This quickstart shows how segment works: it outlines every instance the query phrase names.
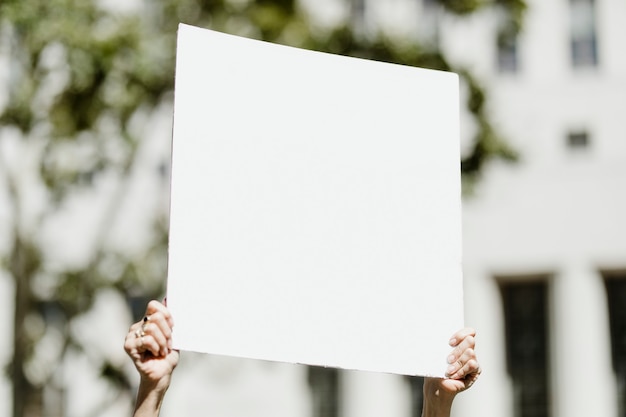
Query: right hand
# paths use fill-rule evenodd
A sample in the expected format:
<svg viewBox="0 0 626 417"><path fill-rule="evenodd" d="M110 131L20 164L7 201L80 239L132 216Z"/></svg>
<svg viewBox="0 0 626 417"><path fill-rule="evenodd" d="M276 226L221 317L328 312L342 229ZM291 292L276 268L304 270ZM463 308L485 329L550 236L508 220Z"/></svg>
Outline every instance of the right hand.
<svg viewBox="0 0 626 417"><path fill-rule="evenodd" d="M179 352L172 349L172 336L173 320L169 311L165 305L155 300L148 302L144 318L131 326L125 340L124 348L132 360L140 375L142 384L152 385L165 389L169 386L171 375L178 363L179 357Z"/></svg>

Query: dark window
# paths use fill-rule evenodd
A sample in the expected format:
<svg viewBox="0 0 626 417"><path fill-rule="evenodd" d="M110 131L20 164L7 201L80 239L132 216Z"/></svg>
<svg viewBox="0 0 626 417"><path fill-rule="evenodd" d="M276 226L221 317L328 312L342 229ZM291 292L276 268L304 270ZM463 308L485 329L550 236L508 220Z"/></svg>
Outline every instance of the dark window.
<svg viewBox="0 0 626 417"><path fill-rule="evenodd" d="M547 279L529 281L501 281L500 286L503 305L505 325L505 337L507 369L512 378L514 393L514 417L550 417L548 365L549 342L548 337L547 294Z"/></svg>
<svg viewBox="0 0 626 417"><path fill-rule="evenodd" d="M590 143L589 136L588 132L584 131L572 131L567 136L567 144L569 148L576 149L583 149L588 147Z"/></svg>
<svg viewBox="0 0 626 417"><path fill-rule="evenodd" d="M365 27L365 21L366 7L365 0L351 0L351 11L354 27L359 31L363 31Z"/></svg>
<svg viewBox="0 0 626 417"><path fill-rule="evenodd" d="M127 302L130 309L133 320L136 322L143 318L146 310L147 304L151 301L153 297L147 296L149 295L131 295L127 296Z"/></svg>
<svg viewBox="0 0 626 417"><path fill-rule="evenodd" d="M442 13L441 4L438 0L422 0L421 16L418 22L418 27L420 39L424 46L438 51L440 44L440 22Z"/></svg>
<svg viewBox="0 0 626 417"><path fill-rule="evenodd" d="M603 273L605 280L609 318L611 341L612 362L617 381L619 416L626 416L626 307L626 270L621 271L609 272Z"/></svg>
<svg viewBox="0 0 626 417"><path fill-rule="evenodd" d="M308 366L308 379L312 397L312 417L337 417L339 414L339 371L334 368L329 368L313 366Z"/></svg>
<svg viewBox="0 0 626 417"><path fill-rule="evenodd" d="M517 35L507 35L503 33L498 36L497 45L497 59L498 71L501 73L515 73L518 69L518 58Z"/></svg>
<svg viewBox="0 0 626 417"><path fill-rule="evenodd" d="M594 67L598 65L597 41L595 19L595 4L594 0L570 0L570 21L571 43L571 54L572 64L575 68Z"/></svg>
<svg viewBox="0 0 626 417"><path fill-rule="evenodd" d="M366 5L365 4L365 0L352 0L352 10L355 15L355 16L359 17L363 17L363 16L365 12Z"/></svg>
<svg viewBox="0 0 626 417"><path fill-rule="evenodd" d="M411 417L422 417L423 401L423 393L424 377L407 377L408 382L410 387L411 395Z"/></svg>

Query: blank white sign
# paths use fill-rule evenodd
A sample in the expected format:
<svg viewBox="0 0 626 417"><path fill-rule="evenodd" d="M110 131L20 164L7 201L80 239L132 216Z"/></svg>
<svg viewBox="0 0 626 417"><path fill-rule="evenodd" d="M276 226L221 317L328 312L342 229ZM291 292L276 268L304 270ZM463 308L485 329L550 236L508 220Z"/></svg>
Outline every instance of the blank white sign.
<svg viewBox="0 0 626 417"><path fill-rule="evenodd" d="M450 335L463 326L458 76L453 74L296 49L181 25L178 38L173 142L168 287L168 304L175 319L174 342L178 349L260 359L394 373L443 376Z"/></svg>

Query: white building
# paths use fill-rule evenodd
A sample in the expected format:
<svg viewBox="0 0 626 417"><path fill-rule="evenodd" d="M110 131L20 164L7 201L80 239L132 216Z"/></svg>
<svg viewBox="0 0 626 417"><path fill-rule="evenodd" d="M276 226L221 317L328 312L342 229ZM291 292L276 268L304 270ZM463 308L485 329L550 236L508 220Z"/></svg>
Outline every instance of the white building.
<svg viewBox="0 0 626 417"><path fill-rule="evenodd" d="M594 415L615 416L626 413L625 379L626 373L626 314L619 308L626 298L626 142L621 124L626 114L626 57L619 43L626 38L626 4L618 0L531 0L522 33L509 48L498 47L497 30L501 20L497 13L486 11L466 20L440 14L432 9L432 2L413 0L361 1L361 21L367 29L382 27L395 37L436 32L439 45L455 62L471 68L490 91L489 106L498 128L522 157L517 164L496 163L488 166L473 196L464 201L464 246L466 323L478 329L478 351L484 373L471 391L457 398L453 415L574 417ZM332 371L322 374L331 393L316 394L336 400L337 413L312 411L316 399L307 383L307 368L257 363L213 358L215 367L235 367L242 391L225 396L221 382L207 393L218 415L249 415L247 411L234 412L232 404L260 404L252 408L257 416L263 403L268 415L289 415L361 417L389 416L408 417L416 412L408 380L398 376ZM306 2L321 21L336 18L350 10L343 1ZM178 395L187 388L177 387L164 410L174 415L181 405ZM258 385L264 385L269 393L259 394ZM436 14L438 26L431 24Z"/></svg>
<svg viewBox="0 0 626 417"><path fill-rule="evenodd" d="M626 60L616 43L625 35L626 5L618 1L571 0L555 2L531 1L524 30L517 43L517 68L499 72L495 65L496 45L487 30L476 30L474 41L450 49L463 60L482 63L475 66L493 93L491 106L501 128L521 154L521 162L513 166L490 166L475 198L464 201L464 245L467 321L480 330L480 353L486 372L477 392L462 399L472 414L534 416L624 415L623 379L623 313L617 309L609 318L608 295L618 304L623 296L626 273L626 221L623 215L626 209L626 148L620 120L626 105ZM616 348L614 364L611 353L612 341ZM447 33L451 40L460 26ZM611 334L611 321L617 332ZM612 366L621 369L617 376Z"/></svg>

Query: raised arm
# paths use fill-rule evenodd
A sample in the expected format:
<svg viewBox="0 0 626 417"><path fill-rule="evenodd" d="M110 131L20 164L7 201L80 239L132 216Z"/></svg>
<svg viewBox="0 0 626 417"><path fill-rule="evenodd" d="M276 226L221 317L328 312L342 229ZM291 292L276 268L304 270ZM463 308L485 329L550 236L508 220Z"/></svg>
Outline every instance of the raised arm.
<svg viewBox="0 0 626 417"><path fill-rule="evenodd" d="M448 365L446 372L447 378L426 378L424 384L424 404L422 413L422 417L449 417L453 401L456 395L470 388L477 379L481 372L481 370L474 351L475 345L475 330L471 328L464 328L453 335L449 342L453 349L447 359Z"/></svg>
<svg viewBox="0 0 626 417"><path fill-rule="evenodd" d="M140 383L133 417L158 417L164 396L170 384L172 373L178 363L179 353L172 349L171 339L173 323L171 315L165 305L153 300L148 304L144 318L131 326L125 340L124 348L132 360L140 375Z"/></svg>

